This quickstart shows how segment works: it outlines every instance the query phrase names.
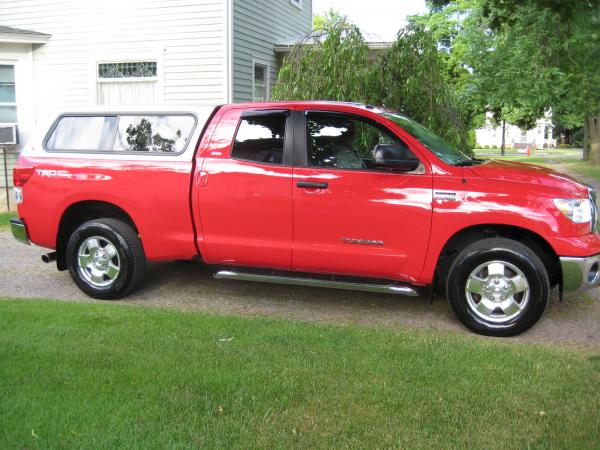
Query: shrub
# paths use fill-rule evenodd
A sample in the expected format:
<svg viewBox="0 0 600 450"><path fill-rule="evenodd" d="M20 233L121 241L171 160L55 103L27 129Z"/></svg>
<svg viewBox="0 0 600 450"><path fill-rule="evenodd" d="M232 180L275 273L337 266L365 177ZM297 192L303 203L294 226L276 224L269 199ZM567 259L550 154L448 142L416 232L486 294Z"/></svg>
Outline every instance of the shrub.
<svg viewBox="0 0 600 450"><path fill-rule="evenodd" d="M542 147L542 148L547 149L548 148L548 144L546 143L544 143Z"/></svg>
<svg viewBox="0 0 600 450"><path fill-rule="evenodd" d="M571 148L571 145L569 144L562 143L558 145L558 148L562 149L567 148Z"/></svg>
<svg viewBox="0 0 600 450"><path fill-rule="evenodd" d="M489 148L494 149L498 149L498 146L496 145L491 145L491 147Z"/></svg>

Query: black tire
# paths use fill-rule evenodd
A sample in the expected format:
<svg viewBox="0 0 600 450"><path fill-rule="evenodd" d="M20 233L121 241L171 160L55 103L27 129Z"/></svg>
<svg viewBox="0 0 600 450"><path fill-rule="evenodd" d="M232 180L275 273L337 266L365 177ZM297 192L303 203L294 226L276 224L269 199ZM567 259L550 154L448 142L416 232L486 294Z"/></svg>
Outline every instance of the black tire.
<svg viewBox="0 0 600 450"><path fill-rule="evenodd" d="M138 286L143 278L146 262L142 245L138 236L131 226L117 219L105 218L88 221L82 224L72 233L67 244L66 255L67 263L70 274L75 283L84 293L94 298L108 300L117 299L125 296ZM103 259L92 258L92 253L96 253L89 249L90 243L96 241L100 243L97 247ZM84 268L81 263L82 259L94 259ZM90 267L95 264L99 264L100 271L95 271L98 266ZM108 274L101 274L104 270Z"/></svg>
<svg viewBox="0 0 600 450"><path fill-rule="evenodd" d="M545 267L538 255L528 247L511 239L499 238L491 238L478 241L466 247L453 261L448 274L446 286L447 298L452 309L461 323L476 333L491 336L509 337L522 333L535 324L543 313L548 303L550 288L548 275ZM518 283L524 291L516 293ZM522 278L525 278L527 287L523 288ZM470 278L469 290L467 293L467 283ZM483 294L474 293L479 289ZM478 276L487 273L485 278ZM504 275L499 274L504 269ZM519 283L512 281L518 279Z"/></svg>

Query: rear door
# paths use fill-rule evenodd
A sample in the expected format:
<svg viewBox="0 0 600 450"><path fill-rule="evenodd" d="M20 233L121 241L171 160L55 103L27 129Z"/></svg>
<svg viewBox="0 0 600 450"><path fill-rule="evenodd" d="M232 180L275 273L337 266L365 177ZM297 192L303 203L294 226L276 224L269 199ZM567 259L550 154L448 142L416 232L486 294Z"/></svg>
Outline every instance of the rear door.
<svg viewBox="0 0 600 450"><path fill-rule="evenodd" d="M308 111L298 115L296 155L297 164L294 170L293 196L294 202L294 226L293 269L298 271L321 272L387 278L409 281L415 281L423 268L430 233L432 209L432 176L428 162L413 151L401 139L379 122L356 115L331 111ZM413 170L385 170L374 167L372 157L374 148L377 144L402 146L408 159L418 158Z"/></svg>
<svg viewBox="0 0 600 450"><path fill-rule="evenodd" d="M200 248L204 261L213 264L265 267L289 270L291 266L292 225L292 132L291 113L286 110L249 110L233 109L225 112L215 130L208 148L204 150L204 159L201 171L197 177L199 217L201 228Z"/></svg>

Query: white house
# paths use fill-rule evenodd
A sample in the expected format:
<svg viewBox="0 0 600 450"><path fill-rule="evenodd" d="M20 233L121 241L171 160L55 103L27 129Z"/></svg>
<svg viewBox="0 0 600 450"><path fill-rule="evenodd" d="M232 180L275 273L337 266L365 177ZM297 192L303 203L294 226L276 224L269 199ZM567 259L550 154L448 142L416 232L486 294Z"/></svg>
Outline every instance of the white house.
<svg viewBox="0 0 600 450"><path fill-rule="evenodd" d="M57 111L88 105L127 104L212 104L269 99L282 56L274 50L283 43L298 40L310 32L312 23L312 0L58 0L51 2L43 0L4 0L0 9L0 142L8 143L13 124L17 126L18 145L0 145L8 151L8 166L12 165L21 146L27 141L36 125L47 122ZM6 185L0 159L0 188ZM0 189L0 208L5 204L4 189Z"/></svg>
<svg viewBox="0 0 600 450"><path fill-rule="evenodd" d="M529 130L523 130L515 125L506 123L505 136L505 146L508 148L523 148L527 147L538 148L554 148L557 140L553 138L553 125L550 117L544 117L537 120L535 127ZM501 147L502 139L502 126L493 126L489 119L486 126L476 130L476 142L479 147L492 146Z"/></svg>

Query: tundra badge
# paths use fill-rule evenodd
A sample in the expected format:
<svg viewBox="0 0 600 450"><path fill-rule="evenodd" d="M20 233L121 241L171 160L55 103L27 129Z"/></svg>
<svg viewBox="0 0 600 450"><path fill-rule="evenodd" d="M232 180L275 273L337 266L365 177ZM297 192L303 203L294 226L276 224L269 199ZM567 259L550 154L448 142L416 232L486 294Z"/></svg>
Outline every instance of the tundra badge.
<svg viewBox="0 0 600 450"><path fill-rule="evenodd" d="M457 201L457 193L455 192L441 191L434 191L434 198L440 202L455 201Z"/></svg>
<svg viewBox="0 0 600 450"><path fill-rule="evenodd" d="M358 239L342 237L340 240L345 243L349 244L366 245L370 245L383 246L384 242L381 240L376 240Z"/></svg>

